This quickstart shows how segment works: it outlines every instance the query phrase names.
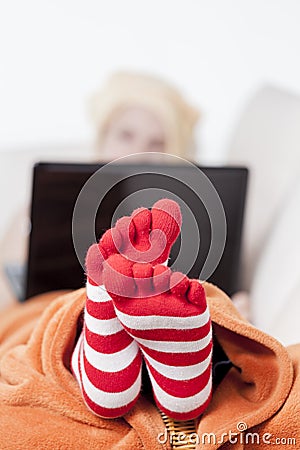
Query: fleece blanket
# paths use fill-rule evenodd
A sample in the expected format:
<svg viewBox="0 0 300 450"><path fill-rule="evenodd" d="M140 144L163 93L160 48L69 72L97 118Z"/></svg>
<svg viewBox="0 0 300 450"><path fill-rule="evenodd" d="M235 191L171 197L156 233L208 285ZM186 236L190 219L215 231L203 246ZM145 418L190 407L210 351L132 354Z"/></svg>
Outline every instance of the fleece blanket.
<svg viewBox="0 0 300 450"><path fill-rule="evenodd" d="M82 399L79 387L70 370L70 358L79 332L81 316L85 301L85 289L60 295L53 293L35 298L4 313L0 320L0 401L0 450L54 449L153 450L172 449L172 442L165 432L165 425L159 412L150 399L142 394L134 408L122 418L113 420L99 418L87 409ZM300 448L300 378L299 374L300 346L285 348L273 338L255 328L241 317L228 297L212 284L204 283L215 336L234 365L215 390L209 407L197 422L192 448L251 449L269 449L272 444L280 448Z"/></svg>

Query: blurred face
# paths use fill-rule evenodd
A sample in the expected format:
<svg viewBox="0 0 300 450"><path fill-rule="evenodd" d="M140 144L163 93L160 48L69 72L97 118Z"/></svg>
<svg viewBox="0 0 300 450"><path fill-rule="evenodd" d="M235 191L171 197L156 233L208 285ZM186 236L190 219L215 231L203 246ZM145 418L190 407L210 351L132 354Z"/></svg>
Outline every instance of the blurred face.
<svg viewBox="0 0 300 450"><path fill-rule="evenodd" d="M133 153L148 152L164 152L166 146L164 129L155 115L149 111L140 107L130 107L119 113L110 124L104 136L101 150L101 154L107 158L112 159L128 155Z"/></svg>

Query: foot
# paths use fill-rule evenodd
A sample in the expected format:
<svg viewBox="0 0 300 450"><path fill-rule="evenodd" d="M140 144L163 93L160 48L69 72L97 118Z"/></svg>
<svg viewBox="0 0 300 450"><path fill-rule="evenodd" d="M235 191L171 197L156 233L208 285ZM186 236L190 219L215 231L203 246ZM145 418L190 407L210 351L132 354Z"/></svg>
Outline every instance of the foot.
<svg viewBox="0 0 300 450"><path fill-rule="evenodd" d="M210 317L206 302L205 291L199 280L190 280L184 275L178 272L172 273L170 269L164 266L130 262L120 255L113 255L104 263L103 281L106 288L113 301L117 316L124 328L137 343L143 354L149 374L153 389L154 398L158 407L167 415L177 420L187 420L192 419L202 414L210 402L212 383L211 367L212 345L212 335Z"/></svg>
<svg viewBox="0 0 300 450"><path fill-rule="evenodd" d="M98 244L92 245L88 251L86 259L87 285L87 295L83 331L72 356L72 369L81 387L84 399L88 407L97 415L107 418L115 418L123 415L130 410L137 400L141 389L141 377L142 357L138 345L122 326L117 317L111 299L103 285L103 263L109 256L120 253L129 261L149 261L153 263L163 262L168 259L171 247L180 232L181 222L181 215L179 207L175 202L165 199L157 202L150 211L144 207L133 212L132 217L125 217L117 221L115 227L105 233Z"/></svg>
<svg viewBox="0 0 300 450"><path fill-rule="evenodd" d="M146 208L140 208L134 211L130 217L123 217L117 221L115 227L105 232L99 243L91 246L87 252L86 265L88 277L97 285L102 285L102 270L103 262L110 256L114 254L120 254L131 261L136 262L150 263L153 265L167 262L170 252L172 246L176 240L180 232L182 221L180 209L177 203L168 199L162 199L155 203L150 211Z"/></svg>

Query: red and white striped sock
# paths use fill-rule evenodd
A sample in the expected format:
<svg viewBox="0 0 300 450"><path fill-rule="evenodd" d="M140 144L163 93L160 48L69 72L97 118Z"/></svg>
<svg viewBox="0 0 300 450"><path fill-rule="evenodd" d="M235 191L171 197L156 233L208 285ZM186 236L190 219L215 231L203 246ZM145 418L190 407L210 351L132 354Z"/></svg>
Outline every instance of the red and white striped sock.
<svg viewBox="0 0 300 450"><path fill-rule="evenodd" d="M111 418L122 416L134 405L140 392L141 384L141 367L142 359L138 346L123 328L116 316L112 302L104 287L95 285L88 277L86 289L87 293L83 330L72 357L72 369L81 386L84 399L87 406L96 414L102 417Z"/></svg>
<svg viewBox="0 0 300 450"><path fill-rule="evenodd" d="M132 217L124 217L117 222L115 227L104 234L99 243L91 246L87 254L86 260L87 282L86 289L87 295L83 331L77 343L72 356L71 364L73 372L80 385L86 405L97 415L107 418L115 418L123 415L130 410L137 400L141 387L141 377L142 357L138 345L124 329L116 316L111 298L102 284L103 262L111 255L121 253L132 261L150 261L154 263L163 262L168 258L171 247L180 232L181 222L181 214L178 205L170 200L159 200L150 211L144 207L133 212Z"/></svg>
<svg viewBox="0 0 300 450"><path fill-rule="evenodd" d="M167 415L177 420L187 420L192 419L202 414L210 402L212 387L212 372L211 368L212 346L212 334L210 316L206 301L204 288L198 280L190 280L184 275L178 272L172 273L170 269L162 265L152 266L151 264L131 263L120 255L113 255L105 263L103 279L106 288L112 298L118 318L126 330L137 342L143 354L151 381L155 400L158 407Z"/></svg>

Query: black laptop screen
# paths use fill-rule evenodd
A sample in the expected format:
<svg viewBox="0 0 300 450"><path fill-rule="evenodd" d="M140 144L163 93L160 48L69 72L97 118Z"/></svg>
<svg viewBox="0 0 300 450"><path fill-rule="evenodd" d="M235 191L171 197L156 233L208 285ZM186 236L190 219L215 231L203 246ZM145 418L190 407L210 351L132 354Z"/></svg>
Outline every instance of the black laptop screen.
<svg viewBox="0 0 300 450"><path fill-rule="evenodd" d="M67 164L39 163L34 168L31 220L32 225L30 239L26 283L26 298L43 292L60 289L75 289L84 286L85 274L75 252L72 231L72 221L75 205L82 188L92 175L103 166L91 164ZM125 166L114 166L112 172L104 171L98 179L97 188L91 190L86 202L95 203L95 197L101 199L93 226L97 240L121 215L129 215L135 209L141 206L150 207L158 198L169 197L179 202L183 215L182 232L172 250L170 263L174 269L187 273L189 277L198 278L209 252L211 240L211 221L207 210L200 198L190 186L198 181L191 179L197 175L187 167L165 166L162 175L161 170L149 172L137 166L135 174ZM211 182L219 196L224 209L227 229L225 246L221 261L208 279L230 295L238 289L238 282L240 247L247 179L247 169L226 167L218 168L204 168L200 168ZM83 251L87 250L88 246L93 243L89 233L92 218L88 212L76 225L82 236ZM195 237L196 228L199 232L200 244ZM184 183L181 179L182 173L184 178L192 183ZM112 185L107 193L106 185Z"/></svg>

